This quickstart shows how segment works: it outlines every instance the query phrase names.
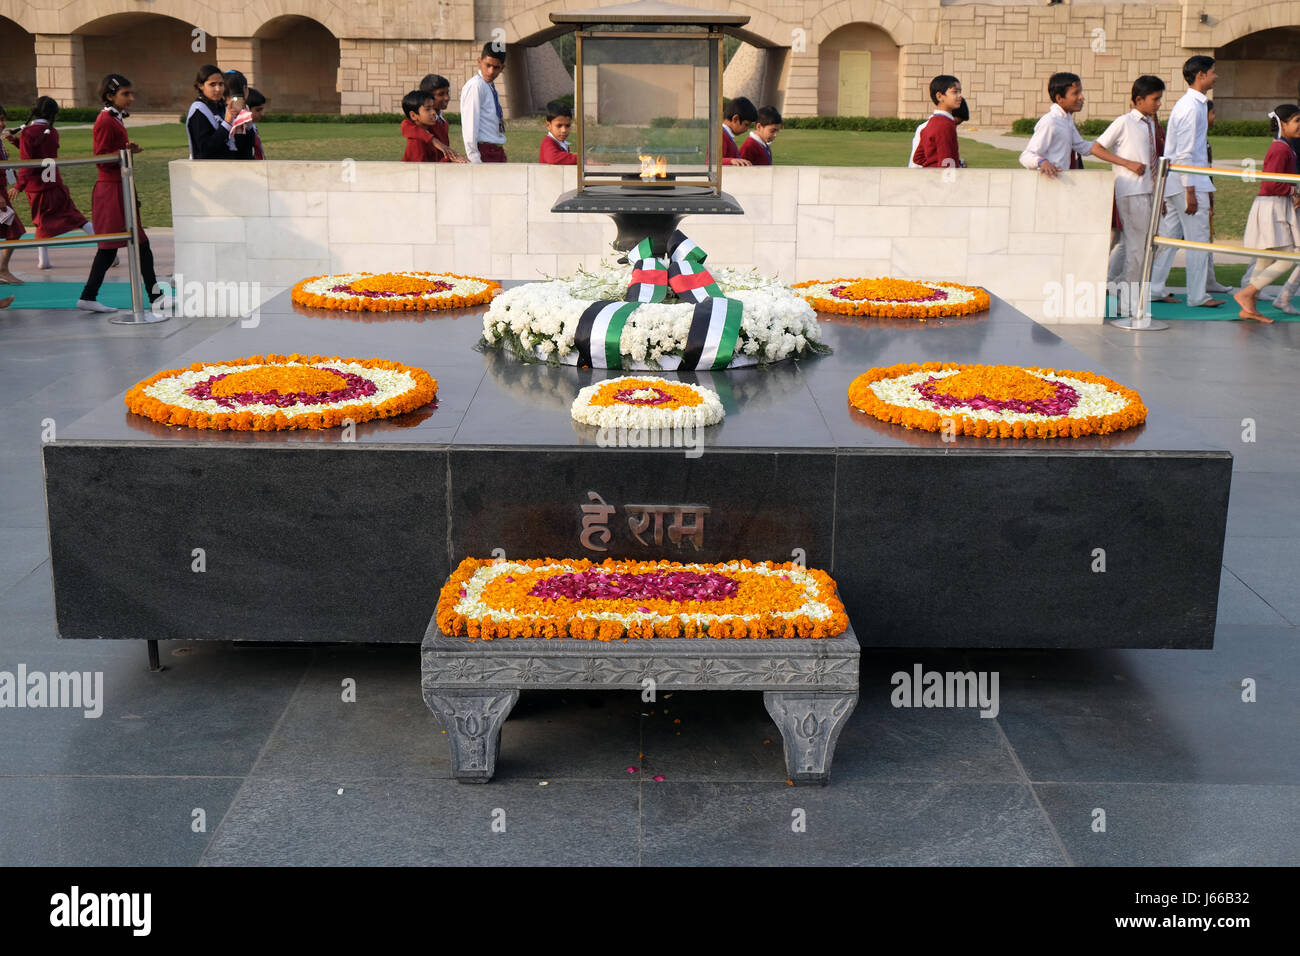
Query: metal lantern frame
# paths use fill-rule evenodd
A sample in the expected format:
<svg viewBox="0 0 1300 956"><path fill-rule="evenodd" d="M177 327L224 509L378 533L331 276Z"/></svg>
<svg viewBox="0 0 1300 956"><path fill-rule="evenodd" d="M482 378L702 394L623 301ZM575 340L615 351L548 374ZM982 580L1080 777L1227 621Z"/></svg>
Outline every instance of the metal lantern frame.
<svg viewBox="0 0 1300 956"><path fill-rule="evenodd" d="M720 24L677 24L663 23L664 27L699 26L693 30L677 29L623 31L596 28L575 30L575 98L574 111L577 118L576 152L578 160L577 185L579 191L595 186L621 185L626 182L621 173L602 173L588 170L586 166L585 131L587 113L584 95L584 41L669 39L699 42L709 47L706 54L709 65L709 112L706 136L708 169L703 178L695 176L659 181L651 179L637 181L637 189L650 188L670 189L678 186L709 187L717 197L722 195L721 172L722 159L721 151L711 138L722 123L723 102L722 87L724 30Z"/></svg>

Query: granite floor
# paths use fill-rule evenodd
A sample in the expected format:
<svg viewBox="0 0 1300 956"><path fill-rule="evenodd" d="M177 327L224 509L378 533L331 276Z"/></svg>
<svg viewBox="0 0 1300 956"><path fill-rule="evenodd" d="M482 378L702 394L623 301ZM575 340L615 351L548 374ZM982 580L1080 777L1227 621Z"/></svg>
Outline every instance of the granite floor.
<svg viewBox="0 0 1300 956"><path fill-rule="evenodd" d="M1215 648L1211 651L1002 652L864 651L861 702L841 737L830 788L788 787L778 737L757 693L675 694L648 705L631 693L527 693L504 728L497 780L489 786L461 786L449 779L445 741L418 693L418 648L164 643L162 673L148 673L143 642L58 641L55 632L39 449L42 431L70 423L221 328L223 320L179 320L132 330L70 312L6 311L0 321L0 670L103 672L103 716L88 720L80 710L0 708L0 864L784 864L1227 865L1300 864L1300 552L1300 422L1289 408L1300 369L1300 325L1190 322L1139 336L1106 327L1063 327L1058 332L1116 377L1183 415L1236 456ZM977 670L999 675L999 713L983 719L975 709L895 708L890 675L919 665L928 671ZM341 700L348 679L355 681L355 703Z"/></svg>

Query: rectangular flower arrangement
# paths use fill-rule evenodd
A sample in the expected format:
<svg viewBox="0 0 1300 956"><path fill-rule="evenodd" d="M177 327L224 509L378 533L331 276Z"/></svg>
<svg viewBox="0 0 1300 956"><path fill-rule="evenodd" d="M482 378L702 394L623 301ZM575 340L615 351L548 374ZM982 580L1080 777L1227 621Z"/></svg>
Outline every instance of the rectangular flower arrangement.
<svg viewBox="0 0 1300 956"><path fill-rule="evenodd" d="M465 558L442 589L435 619L442 634L486 640L497 638L571 638L602 641L647 638L827 638L843 634L849 623L832 578L824 572L789 563L737 561L714 564L685 564L668 561L645 562L609 559L599 564L584 559L488 560Z"/></svg>

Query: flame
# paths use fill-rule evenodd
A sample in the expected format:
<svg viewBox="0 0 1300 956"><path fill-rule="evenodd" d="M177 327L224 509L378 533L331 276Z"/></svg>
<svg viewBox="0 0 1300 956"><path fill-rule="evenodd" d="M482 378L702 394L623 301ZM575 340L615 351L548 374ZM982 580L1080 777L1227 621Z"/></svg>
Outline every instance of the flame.
<svg viewBox="0 0 1300 956"><path fill-rule="evenodd" d="M667 161L665 156L654 156L642 154L638 154L638 159L640 163L640 176L643 180L662 179L667 178Z"/></svg>

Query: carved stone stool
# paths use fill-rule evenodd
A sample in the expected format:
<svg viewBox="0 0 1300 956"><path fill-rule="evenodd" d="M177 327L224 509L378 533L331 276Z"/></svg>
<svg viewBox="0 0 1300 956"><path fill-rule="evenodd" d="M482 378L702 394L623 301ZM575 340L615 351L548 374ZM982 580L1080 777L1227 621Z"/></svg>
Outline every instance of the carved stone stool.
<svg viewBox="0 0 1300 956"><path fill-rule="evenodd" d="M463 783L485 783L494 775L502 726L523 689L577 689L624 688L640 692L652 680L656 691L763 690L765 705L782 734L788 778L799 784L827 784L838 734L857 703L860 647L851 628L835 639L772 639L650 638L604 642L570 639L499 639L484 641L444 636L432 621L421 646L422 696L445 730L450 748L452 777Z"/></svg>

